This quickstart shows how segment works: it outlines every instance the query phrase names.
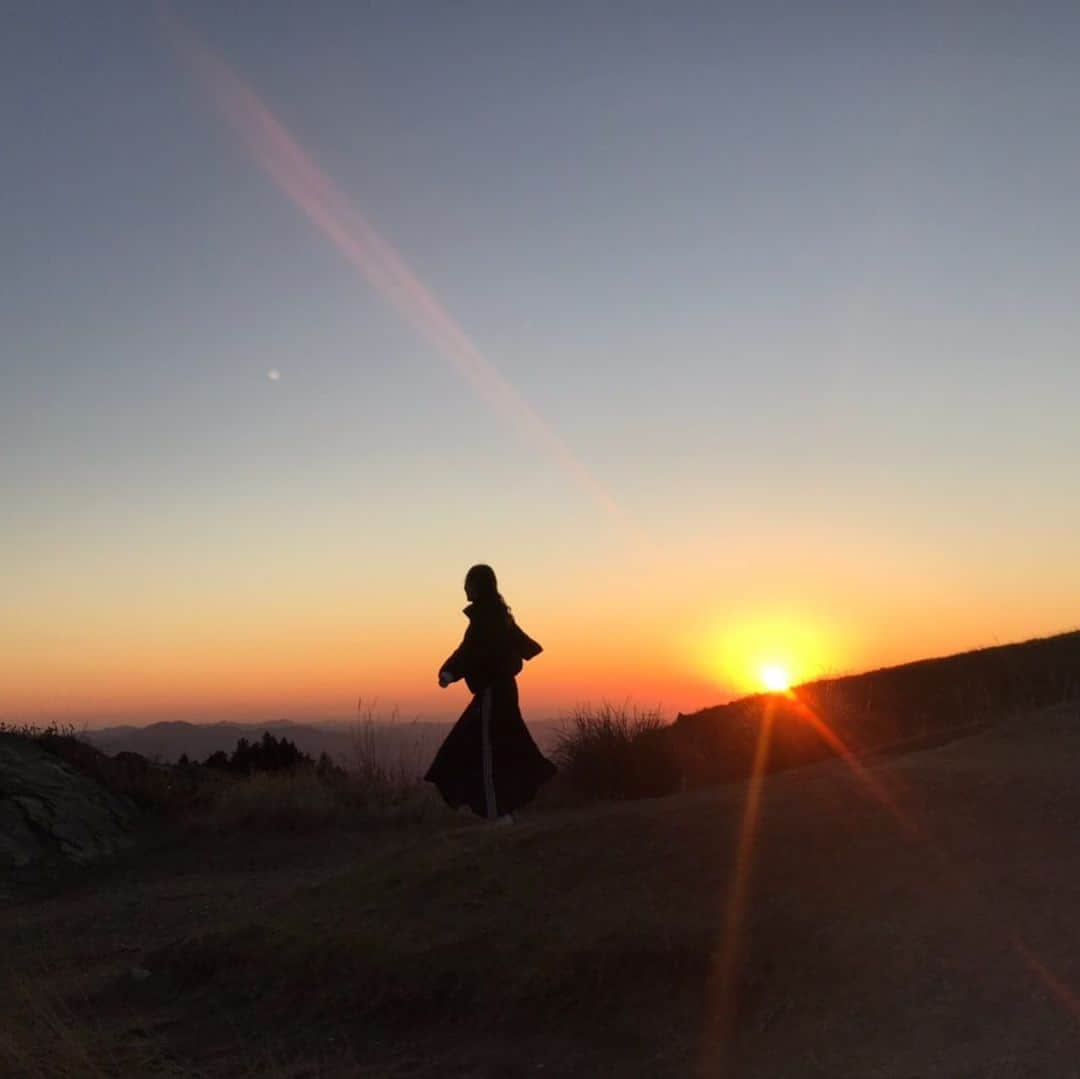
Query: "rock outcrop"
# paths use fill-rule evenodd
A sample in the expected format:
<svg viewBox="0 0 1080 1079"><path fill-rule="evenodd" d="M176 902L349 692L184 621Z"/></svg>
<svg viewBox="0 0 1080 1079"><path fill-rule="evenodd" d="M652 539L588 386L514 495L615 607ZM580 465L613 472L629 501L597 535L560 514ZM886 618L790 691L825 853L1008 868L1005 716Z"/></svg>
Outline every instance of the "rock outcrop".
<svg viewBox="0 0 1080 1079"><path fill-rule="evenodd" d="M3 884L14 875L21 876L39 866L63 864L85 865L133 846L139 811L131 800L115 794L32 741L22 737L0 736L0 892L7 891Z"/></svg>

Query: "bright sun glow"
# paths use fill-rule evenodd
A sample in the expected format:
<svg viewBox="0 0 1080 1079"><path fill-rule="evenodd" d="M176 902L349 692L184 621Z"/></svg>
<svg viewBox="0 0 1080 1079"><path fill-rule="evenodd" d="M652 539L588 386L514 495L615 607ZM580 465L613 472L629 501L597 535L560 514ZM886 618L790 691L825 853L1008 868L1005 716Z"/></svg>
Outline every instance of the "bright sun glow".
<svg viewBox="0 0 1080 1079"><path fill-rule="evenodd" d="M764 612L733 609L724 618L703 629L697 629L693 647L702 670L732 697L764 692L786 692L793 686L812 681L835 669L843 659L843 646L833 631L818 618L795 611Z"/></svg>
<svg viewBox="0 0 1080 1079"><path fill-rule="evenodd" d="M791 678L788 671L782 666L778 664L764 664L759 672L762 685L770 692L783 692L789 690L791 683Z"/></svg>

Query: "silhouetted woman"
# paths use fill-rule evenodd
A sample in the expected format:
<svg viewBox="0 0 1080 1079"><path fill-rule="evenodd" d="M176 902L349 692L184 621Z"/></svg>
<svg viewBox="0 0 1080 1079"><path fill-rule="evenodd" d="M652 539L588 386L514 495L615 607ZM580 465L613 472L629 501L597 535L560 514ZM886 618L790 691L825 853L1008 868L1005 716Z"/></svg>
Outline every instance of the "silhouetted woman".
<svg viewBox="0 0 1080 1079"><path fill-rule="evenodd" d="M515 677L522 669L524 660L534 659L543 649L518 627L499 592L494 570L483 564L473 566L466 575L465 592L470 604L463 610L470 621L460 645L439 669L439 686L444 687L463 678L474 696L440 748L424 779L435 784L448 804L455 808L467 803L476 813L490 819L503 818L512 821L512 811L531 800L540 786L556 772L555 766L542 755L525 725L520 712Z"/></svg>

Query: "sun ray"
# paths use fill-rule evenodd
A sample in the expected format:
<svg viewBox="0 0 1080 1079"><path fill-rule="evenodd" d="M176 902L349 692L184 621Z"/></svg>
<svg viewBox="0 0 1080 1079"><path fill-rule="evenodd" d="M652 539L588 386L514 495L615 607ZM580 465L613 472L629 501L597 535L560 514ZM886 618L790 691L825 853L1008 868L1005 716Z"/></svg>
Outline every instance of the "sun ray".
<svg viewBox="0 0 1080 1079"><path fill-rule="evenodd" d="M887 811L906 839L919 841L944 873L947 882L956 894L962 895L970 906L977 908L994 923L1000 923L1001 919L970 878L960 870L942 847L934 840L927 827L903 810L897 801L862 763L846 743L808 706L793 692L787 696L795 703L797 714L812 727L844 762L859 781L860 785ZM1034 951L1010 926L999 924L1000 935L1020 961L1049 991L1054 1000L1076 1021L1080 1023L1080 998Z"/></svg>
<svg viewBox="0 0 1080 1079"><path fill-rule="evenodd" d="M847 766L859 782L870 794L873 799L886 810L908 839L920 838L924 835L909 814L905 812L876 776L869 770L840 736L801 699L795 691L788 691L787 698L799 719L808 724L829 747Z"/></svg>
<svg viewBox="0 0 1080 1079"><path fill-rule="evenodd" d="M720 943L716 955L710 998L712 1005L709 1013L712 1027L709 1038L703 1043L713 1049L709 1059L701 1058L698 1071L703 1075L715 1076L724 1072L734 1024L739 972L742 956L743 932L754 849L757 839L763 783L767 764L773 721L773 707L769 704L758 729L750 778L747 784L743 811L735 851L732 879L725 909Z"/></svg>
<svg viewBox="0 0 1080 1079"><path fill-rule="evenodd" d="M1019 936L1014 935L1010 942L1013 950L1051 993L1061 1006L1080 1023L1080 997L1042 962Z"/></svg>

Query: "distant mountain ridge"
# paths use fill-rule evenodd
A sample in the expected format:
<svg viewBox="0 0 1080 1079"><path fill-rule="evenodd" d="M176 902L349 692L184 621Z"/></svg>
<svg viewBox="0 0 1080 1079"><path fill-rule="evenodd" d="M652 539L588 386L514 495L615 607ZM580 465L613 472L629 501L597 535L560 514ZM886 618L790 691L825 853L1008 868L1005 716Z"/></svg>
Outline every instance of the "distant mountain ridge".
<svg viewBox="0 0 1080 1079"><path fill-rule="evenodd" d="M143 726L121 725L88 731L80 736L103 751L112 754L123 751L138 753L153 760L173 762L185 754L193 760L201 760L218 750L231 751L240 738L257 739L265 729L289 737L301 750L316 757L324 751L337 761L352 756L356 736L350 731L325 729L312 725L277 719L258 723L221 722L210 724L200 724L183 721L164 721Z"/></svg>
<svg viewBox="0 0 1080 1079"><path fill-rule="evenodd" d="M174 762L185 754L191 759L200 761L218 750L231 752L240 738L256 741L265 730L289 738L302 751L315 757L325 752L338 763L347 766L356 759L357 752L374 752L380 757L419 771L424 767L450 729L451 723L430 721L386 722L344 722L326 726L276 719L254 723L224 722L201 724L184 721L164 721L142 726L127 724L86 731L79 736L106 753L135 752L154 761ZM552 720L529 724L541 748L549 747L560 725Z"/></svg>

